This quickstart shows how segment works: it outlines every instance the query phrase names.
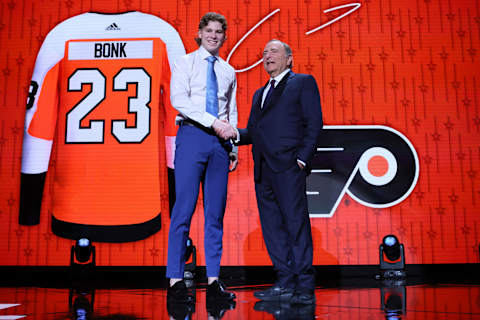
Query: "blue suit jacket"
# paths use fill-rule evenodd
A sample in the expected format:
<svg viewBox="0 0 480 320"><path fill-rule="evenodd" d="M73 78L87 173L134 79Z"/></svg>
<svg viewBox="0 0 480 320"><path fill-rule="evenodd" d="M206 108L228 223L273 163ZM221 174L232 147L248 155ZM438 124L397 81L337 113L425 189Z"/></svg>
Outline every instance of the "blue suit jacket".
<svg viewBox="0 0 480 320"><path fill-rule="evenodd" d="M267 103L261 108L262 95L266 86L257 90L254 95L250 115L246 129L239 129L240 137L239 145L252 144L252 152L255 165L254 170L255 181L260 178L260 161L262 156L274 172L281 172L296 164L297 159L304 161L308 166L314 155L317 139L323 126L319 92L315 79L311 75L294 73L290 71L278 84Z"/></svg>

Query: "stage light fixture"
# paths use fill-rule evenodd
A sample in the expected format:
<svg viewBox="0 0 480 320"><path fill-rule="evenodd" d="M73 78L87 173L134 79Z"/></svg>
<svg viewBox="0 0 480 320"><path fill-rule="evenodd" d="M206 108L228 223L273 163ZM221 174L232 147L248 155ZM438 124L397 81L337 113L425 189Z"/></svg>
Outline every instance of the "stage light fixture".
<svg viewBox="0 0 480 320"><path fill-rule="evenodd" d="M388 235L383 238L382 244L385 256L391 261L395 261L399 259L401 251L399 242L396 236L392 235Z"/></svg>
<svg viewBox="0 0 480 320"><path fill-rule="evenodd" d="M386 284L384 282L384 286L380 287L381 304L381 308L385 314L385 319L391 320L395 320L402 319L402 316L406 315L406 285L398 285L394 283Z"/></svg>
<svg viewBox="0 0 480 320"><path fill-rule="evenodd" d="M193 251L195 247L191 238L189 236L186 241L185 262L186 261L188 261L193 252Z"/></svg>
<svg viewBox="0 0 480 320"><path fill-rule="evenodd" d="M71 247L71 251L70 264L71 266L80 265L84 265L95 266L96 262L95 246L93 246L90 240L86 238L81 238L76 241L75 245Z"/></svg>
<svg viewBox="0 0 480 320"><path fill-rule="evenodd" d="M69 309L71 313L71 319L82 320L91 319L93 312L94 299L95 291L94 289L83 290L79 290L70 288L69 293Z"/></svg>
<svg viewBox="0 0 480 320"><path fill-rule="evenodd" d="M379 247L379 253L380 265L381 273L375 277L378 279L387 279L402 278L406 276L405 267L404 246L400 243L398 239L395 235L389 234L384 237Z"/></svg>
<svg viewBox="0 0 480 320"><path fill-rule="evenodd" d="M187 287L190 288L194 286L194 281L196 266L196 248L193 243L192 239L189 236L186 242L185 260L184 277L184 279Z"/></svg>

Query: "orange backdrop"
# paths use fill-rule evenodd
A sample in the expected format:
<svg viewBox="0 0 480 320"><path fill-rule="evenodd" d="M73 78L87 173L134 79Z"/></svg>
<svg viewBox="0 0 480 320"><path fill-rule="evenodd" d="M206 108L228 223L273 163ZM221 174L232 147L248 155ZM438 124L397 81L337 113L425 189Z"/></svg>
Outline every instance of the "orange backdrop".
<svg viewBox="0 0 480 320"><path fill-rule="evenodd" d="M228 38L220 53L225 59L241 39L260 21L271 13L275 13L248 36L233 52L230 62L239 71L259 60L267 39L278 38L290 44L294 54L294 71L314 74L321 93L325 125L386 125L404 134L412 143L419 157L420 173L416 188L404 201L390 208L376 209L365 207L345 195L331 218L312 218L315 254L313 263L321 265L378 264L378 247L384 235L394 232L406 247L406 263L479 263L480 221L477 206L480 201L480 188L478 174L480 159L479 73L480 23L480 1L408 0L363 0L357 10L320 30L305 34L355 7L324 13L326 9L351 3L347 1L209 0L161 1L156 0L94 1L54 1L4 0L0 5L0 265L68 265L71 241L54 236L50 231L49 194L46 187L40 226L26 227L18 225L18 212L21 146L27 94L37 52L46 34L58 23L70 17L87 11L114 12L137 10L154 14L170 23L179 31L188 53L196 49L194 38L200 17L207 11L216 11L225 15L229 23ZM240 147L240 166L230 177L225 227L223 265L270 265L261 234L253 186L253 165L249 147ZM165 264L169 219L164 211L162 230L150 238L132 243L114 244L97 244L97 265L160 266ZM238 89L239 127L246 125L253 93L268 80L265 71L259 66L237 74ZM200 200L192 224L191 236L197 246L199 263L203 265L203 209Z"/></svg>

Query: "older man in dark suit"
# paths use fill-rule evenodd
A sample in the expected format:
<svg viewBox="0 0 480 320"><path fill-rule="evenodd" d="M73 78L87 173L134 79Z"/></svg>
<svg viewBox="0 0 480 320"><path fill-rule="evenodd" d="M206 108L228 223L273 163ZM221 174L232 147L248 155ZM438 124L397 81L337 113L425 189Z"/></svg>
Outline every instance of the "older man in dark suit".
<svg viewBox="0 0 480 320"><path fill-rule="evenodd" d="M307 209L306 186L306 177L309 172L309 164L313 157L317 139L323 126L319 92L315 79L310 75L293 73L291 69L293 58L291 49L287 44L278 40L271 40L266 44L263 54L264 68L270 76L269 82L255 92L247 128L238 130L239 134L236 138L238 145L251 144L254 162L254 174L256 194L262 229L268 252L277 274L277 280L274 286L265 290L255 292L255 297L265 301L288 301L292 303L311 304L315 302L314 288L315 284L314 270L312 265L313 249L310 221Z"/></svg>

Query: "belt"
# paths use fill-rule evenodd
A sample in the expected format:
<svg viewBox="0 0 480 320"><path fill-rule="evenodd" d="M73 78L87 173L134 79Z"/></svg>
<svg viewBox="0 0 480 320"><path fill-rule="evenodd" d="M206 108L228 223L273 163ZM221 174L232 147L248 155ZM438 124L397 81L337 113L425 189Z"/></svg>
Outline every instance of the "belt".
<svg viewBox="0 0 480 320"><path fill-rule="evenodd" d="M201 130L210 135L214 136L218 138L220 142L227 152L231 152L232 150L232 143L228 140L224 140L217 136L215 132L212 128L206 127L195 121L188 119L186 119L177 121L178 126L189 126L196 127Z"/></svg>
<svg viewBox="0 0 480 320"><path fill-rule="evenodd" d="M197 127L202 128L206 128L197 122L189 119L182 119L184 120L180 120L177 122L179 126L183 126L184 125Z"/></svg>
<svg viewBox="0 0 480 320"><path fill-rule="evenodd" d="M213 129L208 127L206 127L195 121L188 119L182 119L184 120L180 120L177 122L179 126L191 126L196 127L210 134L216 135Z"/></svg>

